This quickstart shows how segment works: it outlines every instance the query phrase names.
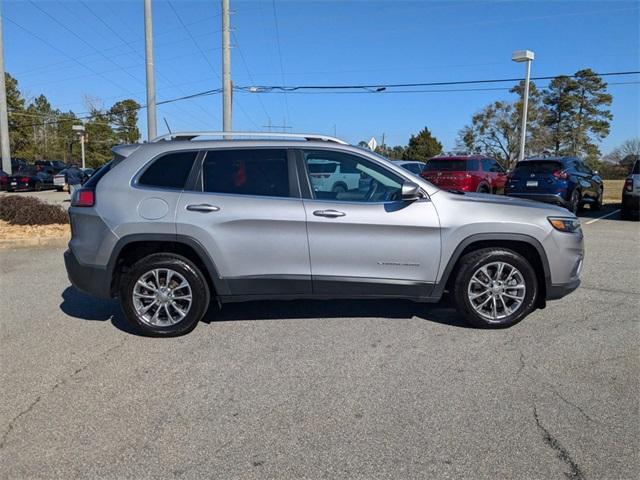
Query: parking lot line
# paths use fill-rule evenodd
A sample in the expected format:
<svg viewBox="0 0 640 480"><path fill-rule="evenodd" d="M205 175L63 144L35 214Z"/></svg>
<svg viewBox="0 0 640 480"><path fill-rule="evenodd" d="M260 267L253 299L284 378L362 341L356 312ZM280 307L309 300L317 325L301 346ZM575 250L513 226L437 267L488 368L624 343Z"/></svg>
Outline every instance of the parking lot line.
<svg viewBox="0 0 640 480"><path fill-rule="evenodd" d="M620 212L620 209L618 209L614 211L601 216L590 220L587 222L585 222L585 225L588 225L597 222L598 220L606 218Z"/></svg>

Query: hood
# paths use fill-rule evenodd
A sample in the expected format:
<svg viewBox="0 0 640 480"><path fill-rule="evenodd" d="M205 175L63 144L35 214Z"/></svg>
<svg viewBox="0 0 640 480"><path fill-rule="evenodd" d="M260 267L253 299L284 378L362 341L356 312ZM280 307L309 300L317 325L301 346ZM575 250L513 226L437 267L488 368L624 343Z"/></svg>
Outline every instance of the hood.
<svg viewBox="0 0 640 480"><path fill-rule="evenodd" d="M575 216L570 211L562 207L537 201L500 195L477 193L468 193L464 192L456 193L441 190L438 195L446 195L448 199L454 202L460 202L473 204L494 205L499 208L506 206L535 209L541 211L538 213L547 212L546 215L569 216Z"/></svg>

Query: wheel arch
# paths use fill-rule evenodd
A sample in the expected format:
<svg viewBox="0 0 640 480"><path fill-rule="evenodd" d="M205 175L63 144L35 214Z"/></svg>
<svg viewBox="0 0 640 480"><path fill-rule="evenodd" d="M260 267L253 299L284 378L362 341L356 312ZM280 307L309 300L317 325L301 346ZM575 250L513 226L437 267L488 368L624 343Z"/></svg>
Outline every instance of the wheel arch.
<svg viewBox="0 0 640 480"><path fill-rule="evenodd" d="M526 234L506 233L485 233L483 234L475 234L465 238L458 244L448 261L444 269L440 280L431 295L439 298L446 290L450 290L459 261L466 254L482 248L493 247L498 247L510 249L522 255L531 263L538 279L539 291L537 303L540 308L544 308L547 291L551 285L550 269L547 256L542 246L538 240Z"/></svg>
<svg viewBox="0 0 640 480"><path fill-rule="evenodd" d="M107 268L107 272L112 296L117 294L120 278L123 270L137 260L151 254L164 252L169 253L175 253L183 256L194 262L202 271L213 295L228 295L229 291L227 284L220 276L217 267L202 245L191 237L169 234L132 234L119 239L112 252Z"/></svg>

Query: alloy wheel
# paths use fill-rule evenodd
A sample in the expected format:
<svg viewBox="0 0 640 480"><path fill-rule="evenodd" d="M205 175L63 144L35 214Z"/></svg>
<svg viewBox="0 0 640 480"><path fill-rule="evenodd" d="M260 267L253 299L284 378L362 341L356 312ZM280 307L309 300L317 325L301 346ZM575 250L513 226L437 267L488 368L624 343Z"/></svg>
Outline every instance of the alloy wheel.
<svg viewBox="0 0 640 480"><path fill-rule="evenodd" d="M514 266L505 262L492 262L479 267L471 277L467 290L468 300L475 311L481 316L491 322L499 322L517 312L523 305L526 293L526 285L522 273Z"/></svg>
<svg viewBox="0 0 640 480"><path fill-rule="evenodd" d="M158 268L149 271L140 276L134 285L133 294L133 302L135 311L141 321L147 324L157 327L175 325L184 319L191 308L193 300L191 286L184 276L174 270L166 268Z"/></svg>

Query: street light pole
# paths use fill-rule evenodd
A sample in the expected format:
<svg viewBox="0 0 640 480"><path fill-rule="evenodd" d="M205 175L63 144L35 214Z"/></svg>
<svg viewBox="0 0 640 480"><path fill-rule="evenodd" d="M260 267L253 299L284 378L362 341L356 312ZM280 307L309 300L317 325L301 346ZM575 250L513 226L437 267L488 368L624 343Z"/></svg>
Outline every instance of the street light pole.
<svg viewBox="0 0 640 480"><path fill-rule="evenodd" d="M6 92L4 62L4 50L1 8L0 11L0 141L2 161L2 170L9 174L12 174L12 169L10 151L10 142L8 128L8 116Z"/></svg>
<svg viewBox="0 0 640 480"><path fill-rule="evenodd" d="M530 80L531 63L534 59L534 52L526 50L521 51L515 51L512 55L512 60L519 63L526 62L526 71L523 98L523 103L521 123L520 136L519 153L518 160L520 161L524 159L526 138L526 128L528 112L528 103Z"/></svg>
<svg viewBox="0 0 640 480"><path fill-rule="evenodd" d="M157 137L156 106L155 78L154 73L153 33L152 20L151 0L144 0L144 15L145 37L146 83L147 105L147 138L149 141Z"/></svg>

